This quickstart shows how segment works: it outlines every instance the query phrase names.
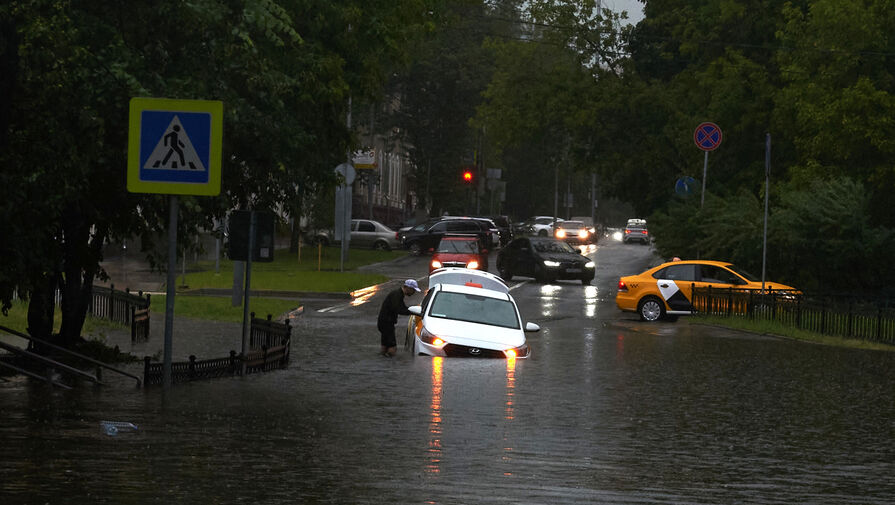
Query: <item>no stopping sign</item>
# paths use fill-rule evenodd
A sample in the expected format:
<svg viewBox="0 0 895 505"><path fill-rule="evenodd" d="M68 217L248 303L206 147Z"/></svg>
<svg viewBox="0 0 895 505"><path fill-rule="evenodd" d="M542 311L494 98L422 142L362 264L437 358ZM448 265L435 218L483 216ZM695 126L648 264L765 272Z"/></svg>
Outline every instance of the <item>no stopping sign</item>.
<svg viewBox="0 0 895 505"><path fill-rule="evenodd" d="M720 144L722 140L722 134L721 130L716 124L709 122L703 122L694 130L694 141L699 148L705 151L711 151L717 148Z"/></svg>

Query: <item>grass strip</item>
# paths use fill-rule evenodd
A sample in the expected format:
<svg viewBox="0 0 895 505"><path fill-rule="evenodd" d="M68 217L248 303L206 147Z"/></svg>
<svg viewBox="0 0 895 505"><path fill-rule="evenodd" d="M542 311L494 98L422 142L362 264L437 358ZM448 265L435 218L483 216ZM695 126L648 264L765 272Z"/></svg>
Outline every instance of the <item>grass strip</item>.
<svg viewBox="0 0 895 505"><path fill-rule="evenodd" d="M883 343L857 339L851 339L843 337L819 334L782 324L776 321L762 320L755 320L742 317L723 317L707 315L698 315L691 320L697 323L719 326L759 334L779 336L796 340L825 345L870 350L876 350L895 351L895 346Z"/></svg>
<svg viewBox="0 0 895 505"><path fill-rule="evenodd" d="M232 306L231 297L197 296L180 295L175 297L175 317L185 317L208 320L234 322L242 322L243 316L243 305ZM254 312L258 318L266 318L269 313L275 319L283 314L299 307L298 300L273 298L251 297L250 302L250 312ZM151 298L151 308L153 312L164 313L166 309L166 295L156 295Z"/></svg>

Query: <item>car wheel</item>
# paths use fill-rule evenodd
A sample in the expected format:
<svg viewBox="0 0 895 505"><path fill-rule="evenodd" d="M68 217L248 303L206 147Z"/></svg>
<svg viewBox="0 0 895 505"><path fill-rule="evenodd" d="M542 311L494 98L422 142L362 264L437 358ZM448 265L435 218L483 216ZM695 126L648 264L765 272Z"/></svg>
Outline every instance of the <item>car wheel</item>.
<svg viewBox="0 0 895 505"><path fill-rule="evenodd" d="M422 249L419 243L417 242L412 242L408 247L410 254L416 256L420 255L422 253Z"/></svg>
<svg viewBox="0 0 895 505"><path fill-rule="evenodd" d="M535 278L538 283L544 284L548 284L550 281L550 279L545 270L541 269L535 273Z"/></svg>
<svg viewBox="0 0 895 505"><path fill-rule="evenodd" d="M374 243L374 249L382 251L386 251L390 250L390 248L386 242L384 241L378 241Z"/></svg>
<svg viewBox="0 0 895 505"><path fill-rule="evenodd" d="M638 310L641 320L650 322L654 322L665 316L665 310L662 302L658 298L650 296L651 297L646 297L641 300L638 305Z"/></svg>
<svg viewBox="0 0 895 505"><path fill-rule="evenodd" d="M593 279L591 278L582 278L581 281L583 285L590 285Z"/></svg>
<svg viewBox="0 0 895 505"><path fill-rule="evenodd" d="M547 231L545 230L541 230L538 232L538 236L543 237L547 237L548 235Z"/></svg>
<svg viewBox="0 0 895 505"><path fill-rule="evenodd" d="M512 279L513 275L508 266L504 265L498 265L498 271L501 278L505 281L509 281Z"/></svg>

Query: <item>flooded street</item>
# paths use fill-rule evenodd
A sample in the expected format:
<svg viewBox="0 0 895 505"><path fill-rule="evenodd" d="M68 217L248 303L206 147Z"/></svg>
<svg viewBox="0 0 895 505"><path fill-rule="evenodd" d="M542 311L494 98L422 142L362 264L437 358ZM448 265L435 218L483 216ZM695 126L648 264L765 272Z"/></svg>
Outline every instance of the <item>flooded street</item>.
<svg viewBox="0 0 895 505"><path fill-rule="evenodd" d="M895 353L831 348L700 325L683 318L675 323L646 324L614 307L617 277L638 272L657 261L645 247L606 241L588 253L598 264L593 286L567 281L544 286L520 277L510 283L524 319L542 325L539 333L528 334L533 356L518 361L414 357L403 351L391 359L381 357L375 320L383 292L358 305L338 300L309 300L293 334L293 351L289 369L251 376L176 385L171 391L133 388L133 381L109 376L110 388L82 386L65 393L19 377L0 383L0 442L0 504L124 503L443 504L489 503L762 504L892 504L895 497ZM102 420L133 422L139 429L106 436L99 427ZM425 277L425 259L409 258L396 269L416 278ZM399 347L404 340L403 316L398 325ZM142 372L142 365L129 365L128 371Z"/></svg>

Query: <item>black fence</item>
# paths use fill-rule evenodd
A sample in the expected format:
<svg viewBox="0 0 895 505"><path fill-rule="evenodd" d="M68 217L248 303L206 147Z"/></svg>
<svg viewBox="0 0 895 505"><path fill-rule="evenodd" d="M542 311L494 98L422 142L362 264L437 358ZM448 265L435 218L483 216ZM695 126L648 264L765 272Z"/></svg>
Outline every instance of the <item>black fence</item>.
<svg viewBox="0 0 895 505"><path fill-rule="evenodd" d="M188 362L172 363L172 383L185 382L230 376L241 375L244 369L246 374L262 372L284 367L288 364L291 347L291 326L288 321L280 323L271 320L271 314L266 319L256 319L252 313L249 350L244 358L231 349L229 357L204 360L197 360L195 356L190 356ZM161 385L163 381L163 363L153 363L147 356L144 360L144 385Z"/></svg>
<svg viewBox="0 0 895 505"><path fill-rule="evenodd" d="M859 339L895 345L895 300L888 298L863 298L845 295L815 295L789 291L729 289L697 288L693 287L693 305L696 312L710 315L732 317L745 317L755 320L774 321L784 325L825 335Z"/></svg>

